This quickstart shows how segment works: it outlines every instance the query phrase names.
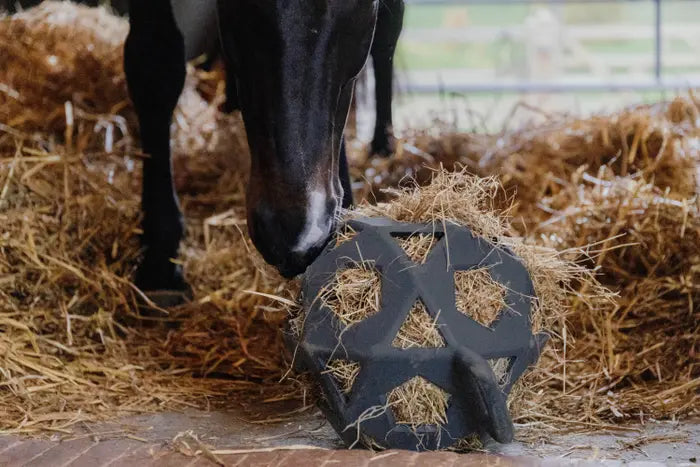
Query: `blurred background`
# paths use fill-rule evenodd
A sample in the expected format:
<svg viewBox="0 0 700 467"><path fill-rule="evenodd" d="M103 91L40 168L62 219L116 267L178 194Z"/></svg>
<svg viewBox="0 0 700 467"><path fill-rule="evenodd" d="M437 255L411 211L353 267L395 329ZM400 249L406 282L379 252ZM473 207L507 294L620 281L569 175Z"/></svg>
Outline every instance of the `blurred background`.
<svg viewBox="0 0 700 467"><path fill-rule="evenodd" d="M395 126L398 131L423 127L436 117L463 130L491 131L523 119L532 120L543 114L562 112L586 115L595 112L613 110L632 103L657 102L700 86L700 2L693 0L552 0L544 2L519 0L407 0L404 31L396 57L397 89ZM361 110L372 107L372 73L366 73L358 89L358 133L368 139L371 123L361 117L372 114Z"/></svg>

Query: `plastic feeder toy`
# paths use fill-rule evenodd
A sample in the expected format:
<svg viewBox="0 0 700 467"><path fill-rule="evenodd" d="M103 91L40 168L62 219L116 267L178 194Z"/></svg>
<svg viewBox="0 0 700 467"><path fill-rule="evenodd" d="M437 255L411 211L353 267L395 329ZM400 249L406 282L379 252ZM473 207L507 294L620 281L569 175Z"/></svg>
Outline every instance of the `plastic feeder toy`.
<svg viewBox="0 0 700 467"><path fill-rule="evenodd" d="M518 258L505 249L473 235L469 229L451 223L422 225L395 222L385 218L364 218L349 221L304 276L301 315L290 322L286 340L298 369L309 371L322 390L320 406L329 421L347 445L418 450L445 449L473 436L487 434L503 444L513 439L513 427L505 401L516 380L535 362L548 336L532 334L530 318L534 291L529 274Z"/></svg>

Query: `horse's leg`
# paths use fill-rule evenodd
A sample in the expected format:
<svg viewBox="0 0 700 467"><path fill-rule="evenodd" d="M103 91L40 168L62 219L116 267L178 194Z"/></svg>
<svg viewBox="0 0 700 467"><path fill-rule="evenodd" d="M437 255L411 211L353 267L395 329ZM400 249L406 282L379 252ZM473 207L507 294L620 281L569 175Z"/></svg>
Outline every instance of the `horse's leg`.
<svg viewBox="0 0 700 467"><path fill-rule="evenodd" d="M236 82L235 68L229 59L225 59L224 62L226 75L225 88L226 99L223 110L228 113L241 109L240 108L237 85Z"/></svg>
<svg viewBox="0 0 700 467"><path fill-rule="evenodd" d="M378 17L374 40L371 51L373 60L375 77L376 115L375 132L371 147L372 154L388 155L393 153L395 149L395 140L393 135L392 122L393 59L397 42L403 26L404 6L403 0L384 0L379 3Z"/></svg>
<svg viewBox="0 0 700 467"><path fill-rule="evenodd" d="M171 261L177 256L179 244L183 234L183 221L173 183L169 141L172 115L185 81L185 53L183 36L178 29L171 9L170 0L132 0L130 4L130 31L125 44L125 69L129 91L139 119L142 147L147 156L143 164L143 185L142 189L143 231L141 239L144 250L144 257L137 274L136 283L143 291L179 291L187 289L180 268ZM178 295L163 294L163 306Z"/></svg>
<svg viewBox="0 0 700 467"><path fill-rule="evenodd" d="M344 208L350 208L353 204L353 195L348 163L347 158L345 141L344 142L344 137L341 142L339 158L339 173L340 181L344 191L343 195L342 206Z"/></svg>

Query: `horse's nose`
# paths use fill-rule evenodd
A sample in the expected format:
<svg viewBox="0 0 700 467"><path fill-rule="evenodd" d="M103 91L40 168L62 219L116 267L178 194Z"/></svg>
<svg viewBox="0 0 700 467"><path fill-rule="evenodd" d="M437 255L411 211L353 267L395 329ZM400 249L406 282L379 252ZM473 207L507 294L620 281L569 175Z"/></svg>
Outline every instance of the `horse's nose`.
<svg viewBox="0 0 700 467"><path fill-rule="evenodd" d="M276 266L282 276L289 279L293 278L303 273L306 269L318 256L323 249L325 245L319 245L312 248L305 253L304 254L292 253L281 260L283 261Z"/></svg>
<svg viewBox="0 0 700 467"><path fill-rule="evenodd" d="M325 196L312 194L306 205L278 207L265 202L259 202L249 211L249 231L254 244L267 262L276 267L283 276L290 278L302 273L316 258L326 245L334 226L335 201L328 202Z"/></svg>

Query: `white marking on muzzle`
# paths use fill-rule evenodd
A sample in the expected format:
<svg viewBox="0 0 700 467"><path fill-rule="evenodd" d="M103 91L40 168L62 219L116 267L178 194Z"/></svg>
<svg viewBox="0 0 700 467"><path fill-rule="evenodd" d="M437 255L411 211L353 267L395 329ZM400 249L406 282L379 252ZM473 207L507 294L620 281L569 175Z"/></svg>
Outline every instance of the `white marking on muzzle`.
<svg viewBox="0 0 700 467"><path fill-rule="evenodd" d="M329 232L329 220L325 218L326 212L326 194L320 191L313 191L309 193L305 227L299 236L296 246L292 250L297 253L304 253L314 246L323 241Z"/></svg>

